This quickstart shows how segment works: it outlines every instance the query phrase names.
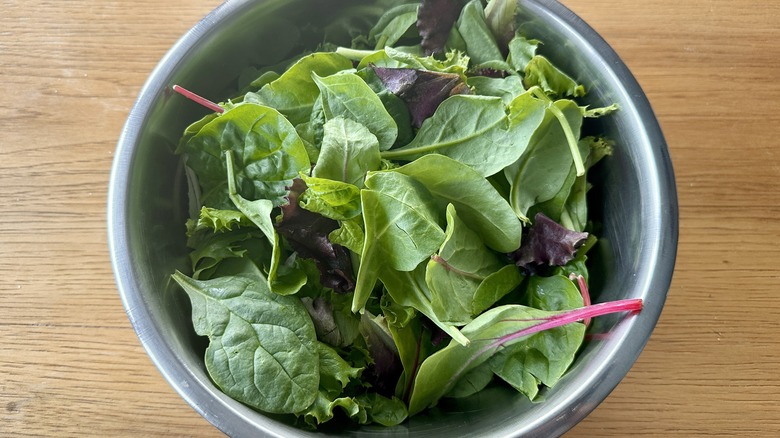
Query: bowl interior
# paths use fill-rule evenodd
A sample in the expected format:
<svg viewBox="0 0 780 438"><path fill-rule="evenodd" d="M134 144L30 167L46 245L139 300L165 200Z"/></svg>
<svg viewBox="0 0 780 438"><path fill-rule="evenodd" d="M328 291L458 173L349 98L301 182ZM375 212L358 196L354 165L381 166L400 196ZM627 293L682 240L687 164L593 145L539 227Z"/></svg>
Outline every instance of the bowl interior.
<svg viewBox="0 0 780 438"><path fill-rule="evenodd" d="M229 98L261 67L275 64L303 50L314 50L324 31L348 44L350 35L325 24L338 20L357 24L383 9L354 1L269 0L226 2L186 34L154 70L129 117L116 153L109 195L109 241L118 286L128 314L146 351L172 386L203 416L230 436L303 436L310 433L291 426L287 420L261 414L228 398L212 385L203 366L204 341L193 333L186 296L171 285L170 274L176 269L186 270L187 258L183 225L188 215L187 185L181 161L173 152L184 128L206 111L170 93L170 85L179 84L217 101ZM554 389L544 393L544 402L532 403L510 390L492 389L462 401L444 401L435 409L394 428L366 427L316 433L362 435L465 436L560 435L583 418L601 402L626 374L644 346L661 312L673 271L677 238L677 206L673 175L666 145L650 106L634 78L612 50L592 29L556 1L521 0L524 34L543 40L542 53L588 88L587 102L600 106L617 102L622 110L588 125L595 131L604 133L616 142L615 154L604 160L592 174L591 212L602 225L598 250L594 252L591 279L596 301L643 297L646 306L640 315L628 318L606 317L596 320L591 332L609 334L587 343L570 371Z"/></svg>

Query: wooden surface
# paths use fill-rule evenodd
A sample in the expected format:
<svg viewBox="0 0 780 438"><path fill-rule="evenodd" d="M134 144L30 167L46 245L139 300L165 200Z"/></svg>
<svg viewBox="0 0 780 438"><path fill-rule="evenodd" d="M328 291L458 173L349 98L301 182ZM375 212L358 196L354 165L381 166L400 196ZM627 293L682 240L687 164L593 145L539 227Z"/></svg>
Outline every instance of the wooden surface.
<svg viewBox="0 0 780 438"><path fill-rule="evenodd" d="M219 0L72 0L66 1L2 0L0 10L0 436L221 436L169 387L143 351L125 315L114 284L107 251L105 223L106 190L115 142L139 88L162 55L182 33L218 4ZM599 408L566 436L775 436L780 427L780 217L780 2L762 0L565 0L566 4L593 26L621 55L649 96L668 140L677 175L681 224L678 263L667 305L649 344L625 380Z"/></svg>

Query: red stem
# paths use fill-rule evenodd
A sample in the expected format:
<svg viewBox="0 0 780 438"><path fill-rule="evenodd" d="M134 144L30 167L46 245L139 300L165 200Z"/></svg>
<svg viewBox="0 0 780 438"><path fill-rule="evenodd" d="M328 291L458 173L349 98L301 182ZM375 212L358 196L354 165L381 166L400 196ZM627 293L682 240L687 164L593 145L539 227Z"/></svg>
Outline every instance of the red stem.
<svg viewBox="0 0 780 438"><path fill-rule="evenodd" d="M203 106L209 109L218 113L224 113L225 109L213 102L201 96L182 87L178 85L173 85L173 91Z"/></svg>
<svg viewBox="0 0 780 438"><path fill-rule="evenodd" d="M573 273L568 278L572 281L576 280L579 286L580 291L583 299L584 306L588 306L591 305L591 300L587 283L584 276ZM591 318L582 320L586 327L589 326Z"/></svg>

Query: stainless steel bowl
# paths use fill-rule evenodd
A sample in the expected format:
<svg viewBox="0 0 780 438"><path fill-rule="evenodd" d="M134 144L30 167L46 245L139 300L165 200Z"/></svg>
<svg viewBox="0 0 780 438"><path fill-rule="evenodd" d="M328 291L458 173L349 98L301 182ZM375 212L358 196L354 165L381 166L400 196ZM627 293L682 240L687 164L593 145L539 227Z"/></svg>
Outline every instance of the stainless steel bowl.
<svg viewBox="0 0 780 438"><path fill-rule="evenodd" d="M110 251L118 287L128 315L146 351L165 378L189 404L215 426L230 436L311 436L276 417L263 415L225 396L208 380L203 361L204 341L193 334L186 296L170 286L169 275L176 269L186 268L186 250L182 225L187 215L187 189L180 158L171 153L186 125L204 113L192 103L170 96L169 88L177 83L216 99L230 98L246 69L275 63L307 45L313 50L317 38L309 38L307 23L319 23L338 17L344 6L361 4L360 0L239 0L224 3L183 36L152 73L129 116L117 148L108 198L108 224ZM520 0L526 19L522 27L528 35L544 40L543 53L589 88L588 100L596 104L617 102L622 110L599 121L598 128L617 142L615 154L601 163L595 172L591 209L604 225L591 277L597 301L630 298L644 298L645 308L638 316L599 318L593 330L609 334L587 343L566 377L537 404L509 390L493 390L456 403L449 402L396 428L362 427L340 432L356 436L554 436L562 434L591 412L625 376L645 345L661 313L672 277L678 234L678 210L673 172L664 138L643 91L617 55L593 29L559 3L549 0Z"/></svg>

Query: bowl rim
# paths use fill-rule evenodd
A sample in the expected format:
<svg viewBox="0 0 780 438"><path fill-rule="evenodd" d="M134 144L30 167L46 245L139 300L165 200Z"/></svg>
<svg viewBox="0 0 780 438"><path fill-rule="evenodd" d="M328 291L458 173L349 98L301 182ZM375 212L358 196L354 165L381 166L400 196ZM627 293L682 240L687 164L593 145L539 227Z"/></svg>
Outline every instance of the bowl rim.
<svg viewBox="0 0 780 438"><path fill-rule="evenodd" d="M203 39L223 22L231 20L256 3L250 0L241 0L222 3L185 33L158 63L144 84L129 114L118 141L110 175L107 204L107 227L110 258L119 294L129 320L147 354L168 383L192 408L218 429L233 437L260 433L280 437L305 433L299 429L280 424L263 415L248 417L249 409L235 408L224 394L216 394L204 386L178 358L152 317L136 280L130 249L126 220L129 206L128 187L134 155L146 122L144 118L168 85L173 73L165 68L181 64ZM582 38L597 52L603 63L620 86L621 92L631 97L632 107L624 110L653 116L643 120L644 134L656 148L648 152L653 160L650 184L651 194L659 209L668 214L652 216L651 230L657 240L652 252L653 261L660 271L646 280L641 290L655 290L655 305L644 309L640 317L645 330L631 330L638 318L625 318L614 330L614 347L609 352L611 366L598 366L585 385L569 395L566 401L533 422L507 432L506 437L531 434L544 424L547 436L562 434L583 419L603 401L626 375L646 345L663 309L671 284L676 259L679 233L679 212L674 173L666 141L647 97L635 78L617 54L599 34L579 17L556 0L520 0L522 5L557 22ZM566 406L586 399L598 401L575 410L566 410ZM228 422L223 420L229 417L238 417L242 421ZM615 359L619 349L622 360Z"/></svg>

